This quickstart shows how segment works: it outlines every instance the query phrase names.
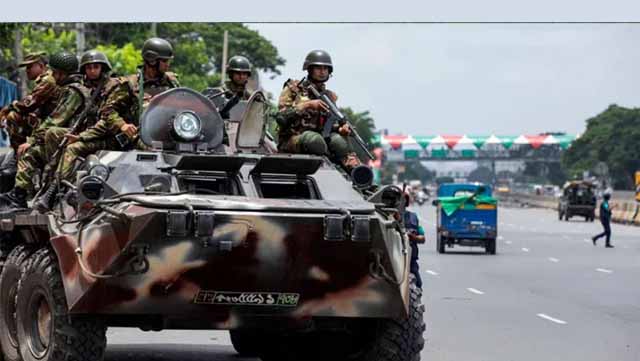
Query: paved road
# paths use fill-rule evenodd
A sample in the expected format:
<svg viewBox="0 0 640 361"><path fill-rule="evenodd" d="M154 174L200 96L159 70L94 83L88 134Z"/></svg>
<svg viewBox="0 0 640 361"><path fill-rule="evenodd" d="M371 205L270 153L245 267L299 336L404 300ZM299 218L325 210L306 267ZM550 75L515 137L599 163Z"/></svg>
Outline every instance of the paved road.
<svg viewBox="0 0 640 361"><path fill-rule="evenodd" d="M588 238L599 230L599 223L559 222L553 211L529 209L501 209L498 256L483 255L480 249L455 248L451 254L438 255L433 244L434 226L434 208L425 206L418 211L426 221L429 241L421 250L421 271L425 284L425 302L427 306L427 344L421 360L438 361L495 361L560 360L565 361L640 360L640 228L613 225L615 250L593 246ZM149 333L128 329L109 329L107 361L147 361L254 360L240 358L235 355L226 332L192 331L168 331Z"/></svg>

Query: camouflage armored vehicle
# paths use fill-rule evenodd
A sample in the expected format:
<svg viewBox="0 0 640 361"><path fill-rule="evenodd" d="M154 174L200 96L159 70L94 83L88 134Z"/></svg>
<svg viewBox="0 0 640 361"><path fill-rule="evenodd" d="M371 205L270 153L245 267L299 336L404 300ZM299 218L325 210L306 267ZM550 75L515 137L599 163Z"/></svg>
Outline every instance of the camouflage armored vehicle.
<svg viewBox="0 0 640 361"><path fill-rule="evenodd" d="M401 191L394 186L372 188L367 169L359 168L351 178L323 157L271 153L272 145L265 145L264 96L258 92L245 104L234 141L234 152L221 145L223 122L210 100L190 89L176 88L155 96L141 118L141 139L150 147L150 151L100 152L79 165L76 182L62 187L53 213L42 215L18 212L3 215L1 222L4 265L0 279L0 342L6 360L103 360L107 327L135 327L143 330L184 329L230 329L233 344L242 355L258 355L265 360L419 360L423 343L424 320L421 294L409 272L410 247L403 230L392 215L401 207Z"/></svg>

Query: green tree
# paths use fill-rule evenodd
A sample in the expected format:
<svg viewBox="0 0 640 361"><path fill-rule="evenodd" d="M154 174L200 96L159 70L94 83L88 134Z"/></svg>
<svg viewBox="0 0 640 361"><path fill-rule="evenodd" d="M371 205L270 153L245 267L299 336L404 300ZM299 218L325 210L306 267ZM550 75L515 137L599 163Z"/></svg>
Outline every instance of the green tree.
<svg viewBox="0 0 640 361"><path fill-rule="evenodd" d="M634 183L634 172L640 168L640 109L636 108L630 109L621 107L614 104L601 113L587 120L587 128L584 134L578 139L573 144L563 155L562 163L567 173L572 176L581 174L585 171L591 171L598 162L603 162L609 167L609 173L612 178L614 188L621 189L633 189Z"/></svg>
<svg viewBox="0 0 640 361"><path fill-rule="evenodd" d="M130 43L128 43L121 47L113 45L104 46L99 44L96 49L105 53L111 63L114 73L120 75L131 74L135 72L137 67L142 61L142 57L139 49L136 49L134 45Z"/></svg>
<svg viewBox="0 0 640 361"><path fill-rule="evenodd" d="M200 90L210 86L217 86L220 82L220 70L222 66L222 57L223 35L226 29L229 34L229 56L238 54L247 56L258 70L262 70L268 74L281 74L279 69L285 62L271 42L256 32L239 23L157 23L157 36L166 38L175 46L176 56L172 64L172 70L178 73L181 83L185 86ZM145 39L151 36L151 23L85 23L85 34L87 49L100 47L118 58L111 61L121 64L115 67L120 72L131 72L130 57L130 49L140 49ZM24 34L23 46L25 53L36 50L44 50L50 52L56 52L62 49L75 52L75 23L34 23L26 24L6 23L0 25L0 47L3 59L13 59L13 31L16 26L21 26Z"/></svg>

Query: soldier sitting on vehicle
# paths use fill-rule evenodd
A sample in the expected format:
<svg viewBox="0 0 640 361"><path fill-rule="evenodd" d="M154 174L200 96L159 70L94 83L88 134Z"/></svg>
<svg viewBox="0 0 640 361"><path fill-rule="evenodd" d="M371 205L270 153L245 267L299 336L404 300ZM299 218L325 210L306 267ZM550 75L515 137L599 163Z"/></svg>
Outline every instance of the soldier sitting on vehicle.
<svg viewBox="0 0 640 361"><path fill-rule="evenodd" d="M52 112L61 93L52 72L47 65L47 55L43 52L28 54L19 65L19 67L26 67L26 71L27 77L30 81L34 81L34 86L32 92L22 100L13 102L9 105L0 111L0 119L6 119L6 125L11 141L11 145L16 151L20 145L25 143L35 127Z"/></svg>
<svg viewBox="0 0 640 361"><path fill-rule="evenodd" d="M227 63L226 72L228 76L228 80L219 87L207 89L202 93L211 100L219 111L221 116L225 121L225 125L223 137L223 144L229 145L228 133L227 132L228 122L226 122L230 117L230 110L240 101L250 99L251 93L247 87L248 80L251 75L252 65L246 57L237 55L232 57Z"/></svg>
<svg viewBox="0 0 640 361"><path fill-rule="evenodd" d="M321 94L325 92L334 103L337 99L336 94L326 88L325 84L331 76L333 69L331 57L325 50L313 50L307 56L303 65L303 70L307 71L307 78L299 81L288 79L279 98L277 121L279 126L279 137L278 148L280 152L313 154L318 155L327 155L349 172L361 163L351 148L347 137L352 131L347 123L342 125L336 123L326 139L322 134L325 123L330 117L330 110L328 105L320 99L314 97L310 87L314 87Z"/></svg>
<svg viewBox="0 0 640 361"><path fill-rule="evenodd" d="M13 150L3 159L0 180L1 184L0 188L4 192L11 190L14 186L17 169L17 151L20 145L25 143L35 127L52 112L60 95L60 90L47 64L46 52L28 54L18 67L26 67L26 74L28 79L35 82L32 92L21 100L13 102L0 111L1 126L6 127L10 140L10 144Z"/></svg>
<svg viewBox="0 0 640 361"><path fill-rule="evenodd" d="M175 74L168 71L173 54L173 48L168 41L158 38L150 38L143 44L142 53L144 64L136 74L116 79L110 80L107 98L103 102L99 110L99 119L96 124L78 135L68 134L69 144L65 151L59 166L60 179L73 182L73 167L78 157L85 157L100 150L125 150L136 147L141 148L145 147L138 137L139 118L144 108L153 96L171 88L179 87L179 83Z"/></svg>
<svg viewBox="0 0 640 361"><path fill-rule="evenodd" d="M98 112L104 104L110 93L120 84L117 79L110 76L111 65L105 54L96 50L90 50L83 54L80 64L80 72L83 76L83 83L91 92L88 108L84 119L78 119L79 123L73 129L58 127L52 127L46 132L45 141L48 149L57 149L62 143L62 148L60 154L56 154L56 158L61 159L59 155L63 155L70 159L62 160L57 163L57 174L64 179L72 178L74 162L78 155L64 150L67 143L63 143L63 138L73 139L82 131L96 124L98 120ZM49 210L51 200L57 187L52 181L45 192L34 204L34 208L42 213ZM96 141L84 149L91 152L82 154L83 157L100 149L108 149L108 143Z"/></svg>
<svg viewBox="0 0 640 361"><path fill-rule="evenodd" d="M90 91L81 84L81 76L77 75L78 67L78 60L74 54L67 52L53 54L50 60L50 65L53 70L53 76L63 92L56 107L46 120L37 127L28 141L19 147L18 153L23 155L19 157L15 188L10 192L0 195L0 209L5 210L26 208L28 193L34 190L34 180L37 173L44 168L45 164L55 150L45 146L45 135L48 129L55 127L66 127L73 123L83 110L90 95Z"/></svg>

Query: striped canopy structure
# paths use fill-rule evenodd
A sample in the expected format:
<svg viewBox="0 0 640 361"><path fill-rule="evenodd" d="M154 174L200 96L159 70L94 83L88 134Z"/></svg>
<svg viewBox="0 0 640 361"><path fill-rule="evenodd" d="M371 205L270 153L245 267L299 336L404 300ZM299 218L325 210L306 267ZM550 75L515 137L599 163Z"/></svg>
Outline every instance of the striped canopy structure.
<svg viewBox="0 0 640 361"><path fill-rule="evenodd" d="M570 135L520 135L516 136L494 135L448 135L442 134L438 135L415 136L411 135L378 135L373 139L378 145L392 153L403 153L403 158L416 158L425 152L434 157L446 157L448 152L455 151L464 156L473 157L477 151L483 150L500 151L509 151L515 146L519 147L526 146L535 150L550 146L556 146L563 150L567 149L578 136Z"/></svg>

